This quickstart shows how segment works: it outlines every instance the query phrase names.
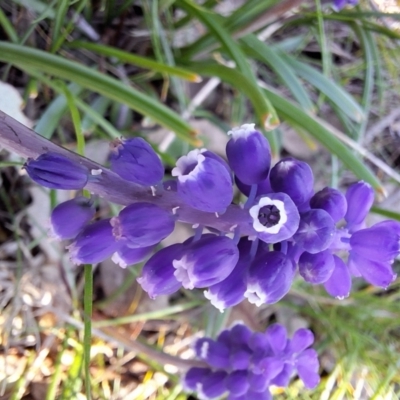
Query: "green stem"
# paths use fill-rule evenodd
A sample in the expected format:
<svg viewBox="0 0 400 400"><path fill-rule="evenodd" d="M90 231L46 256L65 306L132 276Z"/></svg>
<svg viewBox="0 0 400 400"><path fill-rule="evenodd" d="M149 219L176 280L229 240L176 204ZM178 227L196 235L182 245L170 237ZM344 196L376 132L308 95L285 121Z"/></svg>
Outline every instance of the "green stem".
<svg viewBox="0 0 400 400"><path fill-rule="evenodd" d="M86 396L87 400L91 400L91 391L90 366L91 335L91 323L92 311L93 289L93 284L92 265L87 263L84 267L84 276L85 280L84 291L84 361L85 383L85 388Z"/></svg>

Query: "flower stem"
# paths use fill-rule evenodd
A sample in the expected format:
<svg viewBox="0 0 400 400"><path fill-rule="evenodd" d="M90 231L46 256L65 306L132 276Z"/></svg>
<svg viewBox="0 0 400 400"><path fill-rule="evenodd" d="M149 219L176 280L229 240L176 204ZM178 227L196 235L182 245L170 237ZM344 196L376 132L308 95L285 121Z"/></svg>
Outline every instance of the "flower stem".
<svg viewBox="0 0 400 400"><path fill-rule="evenodd" d="M90 365L91 337L91 324L92 312L93 290L93 284L92 265L87 263L84 267L84 276L85 280L84 289L84 352L84 366L85 376L86 398L89 400L91 399L91 388Z"/></svg>

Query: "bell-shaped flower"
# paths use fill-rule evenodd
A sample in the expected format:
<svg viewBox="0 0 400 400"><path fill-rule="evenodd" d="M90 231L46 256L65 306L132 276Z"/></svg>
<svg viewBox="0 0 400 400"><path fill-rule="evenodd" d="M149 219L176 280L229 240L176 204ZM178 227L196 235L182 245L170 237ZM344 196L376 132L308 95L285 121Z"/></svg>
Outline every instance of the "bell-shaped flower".
<svg viewBox="0 0 400 400"><path fill-rule="evenodd" d="M310 201L310 207L313 209L322 209L326 211L332 218L335 223L341 220L345 216L347 209L347 204L346 197L339 191L333 188L327 187L314 194Z"/></svg>
<svg viewBox="0 0 400 400"><path fill-rule="evenodd" d="M265 304L271 304L275 303L284 297L290 289L295 273L295 265L292 260L282 253L277 251L272 251L255 259L249 268L247 289L244 296L252 303L258 306Z"/></svg>
<svg viewBox="0 0 400 400"><path fill-rule="evenodd" d="M255 124L246 124L227 132L231 137L226 146L226 152L229 164L235 174L243 184L249 185L258 184L265 180L268 176L271 160L271 153L269 144L267 140L259 131L255 130Z"/></svg>
<svg viewBox="0 0 400 400"><path fill-rule="evenodd" d="M248 267L250 260L250 254L251 241L247 240L247 238L243 238L239 242L238 246L239 250L239 260L230 275L222 281L214 285L210 286L208 290L204 292L205 297L210 300L211 304L213 305L222 312L224 309L232 307L244 300L244 296L247 286L246 278Z"/></svg>
<svg viewBox="0 0 400 400"><path fill-rule="evenodd" d="M210 366L214 368L221 368L228 369L230 366L230 350L226 343L216 341L209 338L201 338L196 341L195 346L194 346L197 358L206 362Z"/></svg>
<svg viewBox="0 0 400 400"><path fill-rule="evenodd" d="M124 179L144 186L152 186L158 184L162 179L164 175L164 168L160 159L149 143L139 137L127 139L117 139L110 144L112 149L110 157L111 170Z"/></svg>
<svg viewBox="0 0 400 400"><path fill-rule="evenodd" d="M196 149L191 151L185 156L178 159L176 166L172 171L172 175L177 177L178 182L177 187L178 194L186 204L196 209L207 212L224 212L231 202L233 198L233 192L232 179L228 169L221 158L214 155L212 157L206 149L200 150Z"/></svg>
<svg viewBox="0 0 400 400"><path fill-rule="evenodd" d="M160 295L172 294L178 291L182 285L174 276L175 269L173 265L173 260L179 258L182 251L182 244L175 244L164 248L155 253L145 264L142 270L141 276L136 280L141 285L142 289L148 293L149 297L153 299Z"/></svg>
<svg viewBox="0 0 400 400"><path fill-rule="evenodd" d="M347 223L347 227L350 232L357 230L363 227L364 221L374 201L374 192L372 187L367 182L361 181L352 185L347 189L346 193L347 207L347 211L345 215L345 219Z"/></svg>
<svg viewBox="0 0 400 400"><path fill-rule="evenodd" d="M209 373L211 368L193 367L188 370L184 376L183 381L184 390L193 391L197 390L198 385Z"/></svg>
<svg viewBox="0 0 400 400"><path fill-rule="evenodd" d="M328 213L322 209L313 209L301 214L299 227L293 238L296 244L306 251L314 254L327 249L334 239L335 228L334 221Z"/></svg>
<svg viewBox="0 0 400 400"><path fill-rule="evenodd" d="M381 287L386 289L396 278L397 276L394 272L389 262L379 261L375 261L368 259L353 251L350 251L349 256L348 263L351 271L356 270L366 281L375 286Z"/></svg>
<svg viewBox="0 0 400 400"><path fill-rule="evenodd" d="M227 372L219 370L217 371L213 371L209 370L211 371L198 383L197 389L199 393L199 397L206 400L210 400L218 398L224 394L227 390L226 386L226 382Z"/></svg>
<svg viewBox="0 0 400 400"><path fill-rule="evenodd" d="M391 224L381 223L366 229L362 229L354 232L350 238L350 245L352 250L367 259L380 262L390 262L400 254L400 237L396 230L396 225L394 225L395 229L391 228Z"/></svg>
<svg viewBox="0 0 400 400"><path fill-rule="evenodd" d="M315 388L320 382L320 377L318 373L319 368L319 364L317 352L313 349L305 349L297 358L296 368L300 378L303 382L306 388L311 389Z"/></svg>
<svg viewBox="0 0 400 400"><path fill-rule="evenodd" d="M236 398L244 395L248 392L250 388L250 384L248 378L248 374L249 374L247 370L239 370L231 372L227 377L226 380L226 387L229 392Z"/></svg>
<svg viewBox="0 0 400 400"><path fill-rule="evenodd" d="M276 192L283 192L290 196L290 197L297 206L302 206L311 198L313 191L313 186L314 180L312 171L310 166L306 163L293 158L284 158L273 167L270 172L270 181L272 189Z"/></svg>
<svg viewBox="0 0 400 400"><path fill-rule="evenodd" d="M82 196L77 196L79 197L61 203L54 208L51 214L50 221L51 224L50 229L50 236L51 236L59 240L71 239L75 238L84 227L93 217L95 213L95 208L91 200Z"/></svg>
<svg viewBox="0 0 400 400"><path fill-rule="evenodd" d="M71 261L75 264L93 264L103 261L117 251L120 245L113 235L112 231L112 227L110 223L110 219L104 219L86 226L67 249L69 250Z"/></svg>
<svg viewBox="0 0 400 400"><path fill-rule="evenodd" d="M181 256L172 262L176 270L175 275L176 279L182 283L183 287L187 289L202 288L214 285L220 282L228 277L238 262L239 252L237 247L231 238L223 236L217 236L208 234L196 241L192 241L186 245Z"/></svg>
<svg viewBox="0 0 400 400"><path fill-rule="evenodd" d="M312 254L308 252L304 252L300 257L298 265L299 265L299 273L304 279L306 281L313 284L320 284L326 282L331 276L335 267L335 262L332 254L329 249L315 254Z"/></svg>
<svg viewBox="0 0 400 400"><path fill-rule="evenodd" d="M340 257L333 255L335 265L332 273L328 280L324 284L325 290L332 296L340 300L345 298L349 296L351 288L352 282L351 275L348 267Z"/></svg>
<svg viewBox="0 0 400 400"><path fill-rule="evenodd" d="M135 248L131 248L124 244L119 248L117 252L114 253L112 257L112 261L119 265L122 268L126 268L127 266L136 264L144 260L148 256L150 255L153 250L155 246L154 245L146 247Z"/></svg>
<svg viewBox="0 0 400 400"><path fill-rule="evenodd" d="M53 189L74 190L78 190L84 188L88 181L90 174L88 168L73 160L64 155L52 152L48 152L41 155L36 160L30 159L23 165L31 179L42 186Z"/></svg>
<svg viewBox="0 0 400 400"><path fill-rule="evenodd" d="M256 199L256 204L251 207L249 211L253 221L253 227L257 234L258 238L267 243L277 243L291 238L297 230L299 226L300 216L297 208L289 196L284 193L272 193Z"/></svg>
<svg viewBox="0 0 400 400"><path fill-rule="evenodd" d="M171 214L163 209L153 204L140 202L129 205L122 210L117 217L113 217L111 220L114 236L119 240L125 241L128 246L132 248L147 247L158 243L169 235L173 231L175 223Z"/></svg>

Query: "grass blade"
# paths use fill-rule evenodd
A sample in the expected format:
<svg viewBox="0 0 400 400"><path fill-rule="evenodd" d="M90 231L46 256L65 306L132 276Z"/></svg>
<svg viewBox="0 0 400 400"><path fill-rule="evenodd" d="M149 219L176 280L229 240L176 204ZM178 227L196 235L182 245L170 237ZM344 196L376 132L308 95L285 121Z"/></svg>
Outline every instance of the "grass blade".
<svg viewBox="0 0 400 400"><path fill-rule="evenodd" d="M120 61L128 63L147 69L164 74L173 75L192 82L200 82L202 78L198 75L179 67L176 67L164 64L151 59L132 54L122 50L117 49L113 47L82 41L75 41L68 44L68 47L89 50L99 54L111 57L114 57Z"/></svg>
<svg viewBox="0 0 400 400"><path fill-rule="evenodd" d="M21 70L35 69L72 81L80 85L103 95L116 101L127 105L136 111L149 117L156 122L175 132L177 136L195 146L201 145L201 142L195 138L196 132L181 118L174 112L159 102L127 85L111 77L78 63L35 49L0 41L0 60L12 63L18 66Z"/></svg>

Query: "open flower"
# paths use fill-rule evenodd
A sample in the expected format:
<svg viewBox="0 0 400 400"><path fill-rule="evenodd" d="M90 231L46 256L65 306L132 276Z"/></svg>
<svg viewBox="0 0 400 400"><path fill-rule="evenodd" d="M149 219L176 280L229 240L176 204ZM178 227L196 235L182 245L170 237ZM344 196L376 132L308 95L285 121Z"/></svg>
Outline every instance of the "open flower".
<svg viewBox="0 0 400 400"><path fill-rule="evenodd" d="M250 208L249 212L253 221L253 227L260 239L268 243L277 243L291 238L297 230L299 226L300 216L296 206L288 195L284 193L273 193L261 197L256 200L256 204Z"/></svg>

